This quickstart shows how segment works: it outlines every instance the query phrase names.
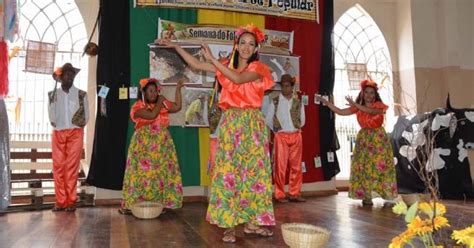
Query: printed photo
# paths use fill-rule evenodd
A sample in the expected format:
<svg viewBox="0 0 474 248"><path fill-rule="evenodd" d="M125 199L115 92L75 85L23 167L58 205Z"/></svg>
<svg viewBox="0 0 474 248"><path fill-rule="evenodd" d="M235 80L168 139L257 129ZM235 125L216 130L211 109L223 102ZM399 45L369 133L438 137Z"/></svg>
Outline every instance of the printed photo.
<svg viewBox="0 0 474 248"><path fill-rule="evenodd" d="M189 85L195 85L202 84L204 76L202 72L194 70L189 66L186 63L175 50L176 49L150 44L150 76L159 80L162 85L176 84L179 80L184 80L184 84ZM195 57L200 60L204 59L202 55L200 46L183 46L184 49Z"/></svg>
<svg viewBox="0 0 474 248"><path fill-rule="evenodd" d="M212 92L212 88L198 88L186 87L184 93L183 105L184 113L184 120L185 126L192 127L202 127L209 126L208 115L208 106L209 102Z"/></svg>
<svg viewBox="0 0 474 248"><path fill-rule="evenodd" d="M295 90L299 90L300 86L299 77L299 56L289 56L269 54L263 54L263 53L259 55L261 61L269 66L272 72L272 75L275 82L280 81L282 75L286 74L290 74L291 76L296 78ZM279 90L281 89L279 84L275 84L273 90Z"/></svg>

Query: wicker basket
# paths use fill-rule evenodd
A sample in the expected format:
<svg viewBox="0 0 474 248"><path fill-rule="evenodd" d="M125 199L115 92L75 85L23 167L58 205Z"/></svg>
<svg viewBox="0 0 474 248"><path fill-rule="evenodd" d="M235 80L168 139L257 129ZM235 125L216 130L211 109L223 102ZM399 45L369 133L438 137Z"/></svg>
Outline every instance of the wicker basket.
<svg viewBox="0 0 474 248"><path fill-rule="evenodd" d="M134 204L131 209L132 213L136 218L143 219L150 219L157 218L161 213L164 207L162 203L158 202L152 202L144 201L146 202L142 202Z"/></svg>
<svg viewBox="0 0 474 248"><path fill-rule="evenodd" d="M330 233L327 229L308 224L298 223L286 223L281 226L283 237L286 244L293 248L313 248L324 247L327 243L329 241Z"/></svg>
<svg viewBox="0 0 474 248"><path fill-rule="evenodd" d="M409 206L413 205L416 202L426 202L430 200L430 195L428 194L424 194L415 193L411 194L400 194L401 197L404 202Z"/></svg>

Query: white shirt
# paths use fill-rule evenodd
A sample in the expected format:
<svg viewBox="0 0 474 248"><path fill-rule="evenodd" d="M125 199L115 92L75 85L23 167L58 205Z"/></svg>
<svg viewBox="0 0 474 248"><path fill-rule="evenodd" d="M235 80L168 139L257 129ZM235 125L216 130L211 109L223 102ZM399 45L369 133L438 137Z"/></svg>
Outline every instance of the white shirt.
<svg viewBox="0 0 474 248"><path fill-rule="evenodd" d="M56 89L56 102L49 104L48 110L50 122L55 124L54 130L65 130L67 129L82 128L72 124L72 118L79 108L79 91L74 85L69 89L69 93L64 92L62 88L60 87ZM84 103L85 119L87 124L89 118L88 107L87 94L84 98Z"/></svg>
<svg viewBox="0 0 474 248"><path fill-rule="evenodd" d="M280 92L276 116L282 128L279 132L295 132L300 129L295 128L291 118L290 110L293 102L293 98L289 99L285 98ZM273 124L273 119L275 112L275 105L272 100L268 107L265 115L265 119L267 124L272 130L274 129ZM301 110L300 114L301 122L301 128L305 125L305 115L304 106L305 105L301 104Z"/></svg>

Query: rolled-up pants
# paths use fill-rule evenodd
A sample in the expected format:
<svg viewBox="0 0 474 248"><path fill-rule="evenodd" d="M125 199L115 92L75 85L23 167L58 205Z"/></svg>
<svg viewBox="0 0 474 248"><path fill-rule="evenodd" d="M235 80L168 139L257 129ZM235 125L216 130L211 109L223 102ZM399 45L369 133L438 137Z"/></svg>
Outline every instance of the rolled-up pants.
<svg viewBox="0 0 474 248"><path fill-rule="evenodd" d="M293 197L299 196L301 192L302 180L302 136L300 131L297 132L279 132L275 133L274 142L274 153L275 163L274 172L275 194L275 199L280 199L285 198L285 189L284 191L286 173L289 165L289 195Z"/></svg>
<svg viewBox="0 0 474 248"><path fill-rule="evenodd" d="M84 132L83 129L76 128L78 129L53 130L52 141L53 172L56 200L56 207L63 208L74 205L77 199L77 182L79 170L79 165L82 153Z"/></svg>

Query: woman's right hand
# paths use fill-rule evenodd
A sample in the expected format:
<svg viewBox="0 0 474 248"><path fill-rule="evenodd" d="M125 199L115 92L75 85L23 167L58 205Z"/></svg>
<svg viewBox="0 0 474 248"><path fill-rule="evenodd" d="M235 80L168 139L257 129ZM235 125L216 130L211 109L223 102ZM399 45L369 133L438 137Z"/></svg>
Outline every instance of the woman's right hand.
<svg viewBox="0 0 474 248"><path fill-rule="evenodd" d="M163 45L168 47L175 48L178 46L177 44L168 39L163 39L159 38L161 39L156 39L155 42L156 44Z"/></svg>
<svg viewBox="0 0 474 248"><path fill-rule="evenodd" d="M328 106L328 105L330 102L325 98L321 95L316 95L316 99L324 104L324 105Z"/></svg>

